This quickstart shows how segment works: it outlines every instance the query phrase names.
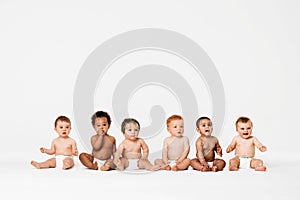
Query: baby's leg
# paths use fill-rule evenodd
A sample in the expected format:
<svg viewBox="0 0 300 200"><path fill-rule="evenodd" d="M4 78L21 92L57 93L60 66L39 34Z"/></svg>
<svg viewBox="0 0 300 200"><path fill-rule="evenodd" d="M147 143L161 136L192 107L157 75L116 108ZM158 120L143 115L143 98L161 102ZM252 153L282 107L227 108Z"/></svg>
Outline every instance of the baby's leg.
<svg viewBox="0 0 300 200"><path fill-rule="evenodd" d="M109 171L111 169L115 169L116 167L114 164L112 159L107 159L109 160L105 160L107 161L99 168L103 171Z"/></svg>
<svg viewBox="0 0 300 200"><path fill-rule="evenodd" d="M172 170L175 171L180 170L184 170L188 169L189 165L190 167L190 161L191 163L190 159L187 158L185 159L180 163L172 167Z"/></svg>
<svg viewBox="0 0 300 200"><path fill-rule="evenodd" d="M213 163L212 171L216 172L217 171L222 171L225 166L226 166L226 162L222 159L215 159Z"/></svg>
<svg viewBox="0 0 300 200"><path fill-rule="evenodd" d="M115 162L114 163L118 169L122 171L126 169L129 165L128 159L126 158L122 158L124 157L121 158Z"/></svg>
<svg viewBox="0 0 300 200"><path fill-rule="evenodd" d="M53 168L57 167L56 166L56 162L55 158L51 158L43 162L39 162L41 163L35 161L31 161L31 164L38 169Z"/></svg>
<svg viewBox="0 0 300 200"><path fill-rule="evenodd" d="M250 167L256 170L257 171L266 171L266 166L263 165L263 161L259 159L252 158L250 163Z"/></svg>
<svg viewBox="0 0 300 200"><path fill-rule="evenodd" d="M160 169L162 167L159 165L152 165L149 160L145 159L141 159L138 161L138 165L139 169L145 169L149 171L156 171Z"/></svg>
<svg viewBox="0 0 300 200"><path fill-rule="evenodd" d="M69 157L68 157L64 159L63 162L63 169L69 169L73 167L74 166L74 162L73 158Z"/></svg>
<svg viewBox="0 0 300 200"><path fill-rule="evenodd" d="M93 163L94 157L91 155L87 153L82 153L79 155L79 159L83 165L89 169L93 169L96 170L98 169L98 165L97 162Z"/></svg>
<svg viewBox="0 0 300 200"><path fill-rule="evenodd" d="M163 160L161 159L157 159L154 161L154 165L156 165L160 166L160 169L163 170L171 170L171 168L168 164L164 164Z"/></svg>
<svg viewBox="0 0 300 200"><path fill-rule="evenodd" d="M238 171L240 163L240 159L237 157L233 157L235 158L230 159L229 164L229 170L232 171Z"/></svg>
<svg viewBox="0 0 300 200"><path fill-rule="evenodd" d="M201 171L203 167L200 162L198 158L195 158L191 160L190 163L191 167L195 170Z"/></svg>

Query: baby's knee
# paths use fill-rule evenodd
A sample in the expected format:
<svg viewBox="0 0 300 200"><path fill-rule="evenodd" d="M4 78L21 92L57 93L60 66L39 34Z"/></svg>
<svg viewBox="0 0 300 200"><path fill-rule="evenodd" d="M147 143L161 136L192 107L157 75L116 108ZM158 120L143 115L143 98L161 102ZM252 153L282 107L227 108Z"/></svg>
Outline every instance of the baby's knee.
<svg viewBox="0 0 300 200"><path fill-rule="evenodd" d="M226 165L226 162L224 160L220 159L216 159L213 164L213 165L217 167L218 170L222 170Z"/></svg>
<svg viewBox="0 0 300 200"><path fill-rule="evenodd" d="M65 158L67 159L64 159L63 163L64 165L64 169L67 169L73 167L74 163L73 159L69 158Z"/></svg>
<svg viewBox="0 0 300 200"><path fill-rule="evenodd" d="M259 159L252 159L250 164L251 168L253 168L263 166L263 161Z"/></svg>

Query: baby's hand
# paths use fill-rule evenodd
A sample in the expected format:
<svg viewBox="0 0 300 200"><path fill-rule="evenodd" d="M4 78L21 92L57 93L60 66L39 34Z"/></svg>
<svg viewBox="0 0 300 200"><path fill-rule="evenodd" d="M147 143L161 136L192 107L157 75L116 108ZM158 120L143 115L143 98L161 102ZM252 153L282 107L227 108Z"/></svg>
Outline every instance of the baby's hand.
<svg viewBox="0 0 300 200"><path fill-rule="evenodd" d="M266 146L262 146L258 149L262 152L264 152L268 149L267 148Z"/></svg>
<svg viewBox="0 0 300 200"><path fill-rule="evenodd" d="M46 152L46 149L43 147L41 147L40 150L43 154L44 153Z"/></svg>
<svg viewBox="0 0 300 200"><path fill-rule="evenodd" d="M229 153L234 150L233 149L230 145L228 148L227 146L226 152Z"/></svg>
<svg viewBox="0 0 300 200"><path fill-rule="evenodd" d="M104 135L105 134L102 129L98 129L97 132L98 135Z"/></svg>
<svg viewBox="0 0 300 200"><path fill-rule="evenodd" d="M121 162L121 160L119 158L115 158L113 161L114 164L118 166Z"/></svg>
<svg viewBox="0 0 300 200"><path fill-rule="evenodd" d="M78 150L76 149L73 154L75 156L79 155L78 154Z"/></svg>
<svg viewBox="0 0 300 200"><path fill-rule="evenodd" d="M219 148L217 148L217 154L222 157L222 150L219 146Z"/></svg>

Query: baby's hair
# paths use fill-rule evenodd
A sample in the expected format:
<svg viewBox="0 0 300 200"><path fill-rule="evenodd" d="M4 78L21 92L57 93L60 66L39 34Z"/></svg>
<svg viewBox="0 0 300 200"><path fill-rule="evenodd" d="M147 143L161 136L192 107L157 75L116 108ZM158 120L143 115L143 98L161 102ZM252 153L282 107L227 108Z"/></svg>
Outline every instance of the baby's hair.
<svg viewBox="0 0 300 200"><path fill-rule="evenodd" d="M196 121L196 127L199 128L199 122L202 120L206 119L210 121L211 121L211 119L205 116L201 117Z"/></svg>
<svg viewBox="0 0 300 200"><path fill-rule="evenodd" d="M253 124L251 120L247 117L242 116L238 118L235 124L237 130L237 127L238 123L246 123L250 121L251 126L253 126Z"/></svg>
<svg viewBox="0 0 300 200"><path fill-rule="evenodd" d="M125 130L125 126L130 123L134 123L137 124L139 129L140 129L140 125L138 121L135 119L131 118L128 118L124 119L121 125L121 130L124 134Z"/></svg>
<svg viewBox="0 0 300 200"><path fill-rule="evenodd" d="M169 123L174 120L183 120L182 116L178 115L174 115L170 116L168 119L167 117L166 124L168 128Z"/></svg>
<svg viewBox="0 0 300 200"><path fill-rule="evenodd" d="M97 111L97 112L93 114L91 118L93 127L95 124L96 118L106 117L104 118L106 118L109 125L111 124L111 120L110 116L107 112L101 111Z"/></svg>
<svg viewBox="0 0 300 200"><path fill-rule="evenodd" d="M66 122L71 124L71 122L69 118L65 116L61 116L57 117L57 118L54 123L54 127L58 126L57 125L57 122L60 121Z"/></svg>

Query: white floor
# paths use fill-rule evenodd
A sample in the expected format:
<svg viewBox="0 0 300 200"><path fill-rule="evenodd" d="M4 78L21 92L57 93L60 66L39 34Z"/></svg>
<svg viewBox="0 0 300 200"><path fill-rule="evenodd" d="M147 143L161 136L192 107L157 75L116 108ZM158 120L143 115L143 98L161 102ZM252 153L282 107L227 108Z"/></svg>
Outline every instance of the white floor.
<svg viewBox="0 0 300 200"><path fill-rule="evenodd" d="M0 182L1 195L7 199L68 199L72 198L81 199L100 199L104 198L143 199L199 199L203 198L210 199L275 199L295 199L299 200L300 194L299 171L300 161L268 160L268 172L256 172L252 170L241 170L237 172L231 172L226 168L224 171L215 173L211 172L206 173L195 171L191 169L179 172L165 171L154 172L152 173L142 171L138 173L114 171L105 172L88 170L80 165L77 159L75 168L67 171L56 169L47 169L39 170L34 168L27 162L7 162L1 161Z"/></svg>

